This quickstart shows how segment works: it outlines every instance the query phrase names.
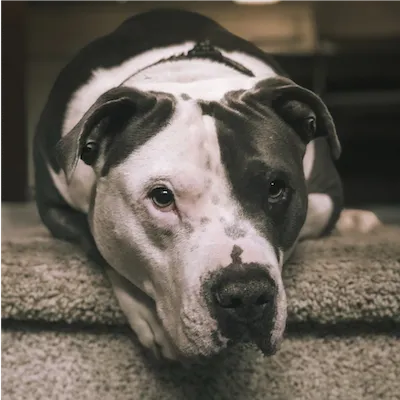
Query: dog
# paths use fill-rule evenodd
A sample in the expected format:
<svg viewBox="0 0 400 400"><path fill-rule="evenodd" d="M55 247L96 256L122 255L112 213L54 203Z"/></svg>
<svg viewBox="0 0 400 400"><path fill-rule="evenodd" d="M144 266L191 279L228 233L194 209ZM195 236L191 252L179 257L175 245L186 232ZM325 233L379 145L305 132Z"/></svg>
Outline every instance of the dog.
<svg viewBox="0 0 400 400"><path fill-rule="evenodd" d="M287 318L287 304L281 272L298 241L330 234L337 223L343 207L342 183L335 166L341 148L332 118L325 104L316 94L292 81L271 57L251 43L236 36L209 18L193 12L166 9L147 12L128 18L117 29L84 47L60 73L52 89L37 126L34 144L34 154L37 208L42 221L54 237L79 244L94 259L103 263L121 308L142 345L161 358L184 361L208 359L234 343L252 342L266 355L275 354L282 340Z"/></svg>

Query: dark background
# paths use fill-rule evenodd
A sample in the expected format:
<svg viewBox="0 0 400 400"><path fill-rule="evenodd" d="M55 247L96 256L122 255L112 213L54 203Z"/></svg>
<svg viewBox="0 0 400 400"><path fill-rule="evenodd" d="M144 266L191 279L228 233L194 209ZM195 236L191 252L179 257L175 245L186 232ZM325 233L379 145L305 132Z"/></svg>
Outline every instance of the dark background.
<svg viewBox="0 0 400 400"><path fill-rule="evenodd" d="M400 40L354 41L337 41L338 49L332 52L322 50L314 55L275 55L279 62L297 82L316 91L325 101L333 116L343 149L343 153L337 163L339 171L344 183L347 206L360 206L371 203L386 203L400 204Z"/></svg>

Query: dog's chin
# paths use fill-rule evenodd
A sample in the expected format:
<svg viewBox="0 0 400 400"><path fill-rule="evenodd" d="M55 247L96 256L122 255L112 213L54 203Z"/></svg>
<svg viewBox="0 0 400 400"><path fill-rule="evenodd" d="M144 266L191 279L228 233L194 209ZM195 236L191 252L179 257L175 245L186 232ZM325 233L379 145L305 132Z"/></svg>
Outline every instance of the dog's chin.
<svg viewBox="0 0 400 400"><path fill-rule="evenodd" d="M218 349L214 351L210 351L207 355L201 353L191 352L189 353L185 352L181 352L177 353L177 359L174 361L186 368L191 368L197 366L203 366L213 362L218 359L226 353L231 349L239 346L242 344L248 344L253 345L261 351L263 355L268 357L273 355L279 350L280 346L280 342L273 343L267 338L258 338L254 340L246 340L234 342L235 341L230 341L226 347Z"/></svg>
<svg viewBox="0 0 400 400"><path fill-rule="evenodd" d="M265 356L271 356L275 354L279 350L281 342L281 340L277 341L272 341L270 337L266 337L259 335L255 335L252 339L251 341L258 347Z"/></svg>
<svg viewBox="0 0 400 400"><path fill-rule="evenodd" d="M260 332L258 329L249 329L246 334L240 338L228 339L224 346L214 346L205 348L203 344L189 341L190 345L186 345L183 349L176 345L176 353L177 357L176 361L186 367L191 367L197 365L204 365L214 360L218 357L222 355L227 351L242 344L248 344L253 345L261 351L266 356L272 356L279 350L282 340L283 339L273 340L271 333Z"/></svg>
<svg viewBox="0 0 400 400"><path fill-rule="evenodd" d="M273 318L269 314L258 320L247 323L241 323L232 319L226 319L224 323L213 318L202 318L187 318L186 314L182 314L180 323L171 323L164 325L167 335L175 349L176 360L185 365L200 364L204 364L220 355L225 354L225 350L229 349L235 346L243 344L256 346L265 356L272 356L278 351L281 343L284 330L281 325ZM202 314L198 310L197 315Z"/></svg>
<svg viewBox="0 0 400 400"><path fill-rule="evenodd" d="M267 322L266 327L264 323L256 322L256 323L248 325L246 335L250 340L253 343L258 347L265 356L271 356L275 354L279 349L283 338L283 333L278 332L274 323L272 322Z"/></svg>
<svg viewBox="0 0 400 400"><path fill-rule="evenodd" d="M185 366L200 365L206 364L222 353L229 346L216 346L206 347L201 343L195 344L197 343L193 342L183 348L176 346L176 350L177 361Z"/></svg>

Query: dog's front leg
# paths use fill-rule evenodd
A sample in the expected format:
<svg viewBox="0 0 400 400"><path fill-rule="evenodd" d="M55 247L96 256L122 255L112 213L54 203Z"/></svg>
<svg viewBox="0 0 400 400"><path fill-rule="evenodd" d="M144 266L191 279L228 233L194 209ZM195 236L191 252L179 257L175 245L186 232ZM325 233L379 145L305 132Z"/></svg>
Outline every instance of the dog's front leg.
<svg viewBox="0 0 400 400"><path fill-rule="evenodd" d="M107 266L105 269L112 285L115 294L122 311L126 317L131 327L136 334L141 344L146 348L150 349L154 356L158 359L165 358L171 360L177 360L176 353L166 334L158 317L154 301L142 291L126 279L111 267Z"/></svg>
<svg viewBox="0 0 400 400"><path fill-rule="evenodd" d="M299 240L314 239L320 237L327 227L333 214L335 205L332 199L329 195L322 193L312 193L308 195L308 209L305 222L303 226L299 236Z"/></svg>
<svg viewBox="0 0 400 400"><path fill-rule="evenodd" d="M335 205L332 199L329 195L321 193L313 193L308 195L308 209L307 216L299 237L300 240L313 239L320 237L326 229L334 211ZM364 233L368 233L383 224L373 212L367 210L351 209L343 209L340 214L334 226L334 232L341 234L345 234L353 232Z"/></svg>
<svg viewBox="0 0 400 400"><path fill-rule="evenodd" d="M363 233L367 233L382 225L382 223L374 212L368 210L354 209L344 209L342 212L338 221L336 224L335 228L338 233L343 234L354 232Z"/></svg>

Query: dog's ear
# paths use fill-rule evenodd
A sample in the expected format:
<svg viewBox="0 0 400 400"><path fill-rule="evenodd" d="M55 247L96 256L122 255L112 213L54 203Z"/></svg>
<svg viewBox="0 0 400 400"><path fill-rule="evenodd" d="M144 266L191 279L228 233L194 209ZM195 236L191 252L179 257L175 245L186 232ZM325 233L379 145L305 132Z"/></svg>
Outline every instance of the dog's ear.
<svg viewBox="0 0 400 400"><path fill-rule="evenodd" d="M70 181L80 158L87 164L91 165L96 161L100 147L100 143L105 135L116 135L134 118L140 114L144 114L153 108L157 100L155 95L130 88L123 87L119 87L110 90L99 97L72 130L62 137L56 146L54 155L56 160L65 173L67 182Z"/></svg>
<svg viewBox="0 0 400 400"><path fill-rule="evenodd" d="M334 160L340 157L341 151L341 147L332 117L326 106L319 96L311 91L296 84L288 78L279 77L277 78L271 78L258 82L256 86L245 93L246 100L255 102L260 106L265 106L274 110L285 122L289 124L300 137L305 144L317 137L326 136L332 152Z"/></svg>

